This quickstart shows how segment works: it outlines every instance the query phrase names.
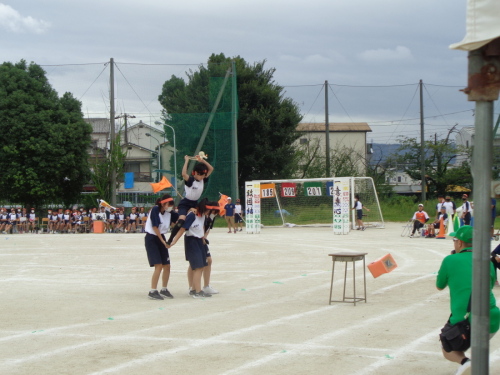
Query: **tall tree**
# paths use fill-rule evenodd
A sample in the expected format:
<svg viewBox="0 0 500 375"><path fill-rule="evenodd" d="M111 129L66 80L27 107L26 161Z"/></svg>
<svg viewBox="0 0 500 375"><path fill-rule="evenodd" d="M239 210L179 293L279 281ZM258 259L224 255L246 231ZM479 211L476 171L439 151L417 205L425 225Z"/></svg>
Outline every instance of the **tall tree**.
<svg viewBox="0 0 500 375"><path fill-rule="evenodd" d="M199 135L181 121L175 121L176 114L186 113L199 114L198 122L203 125L206 118L201 115L210 112L212 103L208 99L216 95L210 95L210 77L223 77L234 59L236 65L239 108L238 116L239 182L240 189L246 180L288 178L293 175L295 164L295 152L292 144L298 137L296 127L302 118L297 105L290 99L285 97L283 87L278 85L273 78L275 68L265 69L265 61L250 64L240 57L228 58L223 53L210 55L207 66L200 66L198 70L187 72L187 80L174 76L164 83L159 100L164 109L163 115L166 122L175 128L177 136L177 148L182 155L192 153L195 149L185 149L183 145L191 144L187 138ZM229 99L223 95L221 106L227 108ZM178 158L181 165L183 158Z"/></svg>
<svg viewBox="0 0 500 375"><path fill-rule="evenodd" d="M69 93L59 97L46 78L44 70L35 63L28 64L23 60L15 64L4 62L0 68L0 195L10 202L21 203L28 206L35 206L50 202L70 204L76 202L84 184L89 180L88 155L87 150L90 143L91 126L84 121L80 102Z"/></svg>
<svg viewBox="0 0 500 375"><path fill-rule="evenodd" d="M427 188L431 195L438 194L445 195L450 185L456 185L468 188L472 188L472 179L470 167L470 163L466 161L459 165L455 164L457 155L470 155L472 150L455 145L450 139L451 134L455 132L455 126L448 131L444 138L440 139L435 138L424 142L425 168L425 172ZM389 162L396 165L403 169L413 180L421 180L421 165L420 161L421 149L420 143L416 138L406 137L400 137L399 141L400 145L396 154L392 155Z"/></svg>
<svg viewBox="0 0 500 375"><path fill-rule="evenodd" d="M115 136L115 139L109 141L113 143L109 150L105 149L102 154L96 154L90 161L90 175L98 194L99 198L111 202L111 190L112 171L114 171L116 176L116 188L118 188L124 175L125 166L125 162L127 155L127 151L121 146L122 130L120 129Z"/></svg>

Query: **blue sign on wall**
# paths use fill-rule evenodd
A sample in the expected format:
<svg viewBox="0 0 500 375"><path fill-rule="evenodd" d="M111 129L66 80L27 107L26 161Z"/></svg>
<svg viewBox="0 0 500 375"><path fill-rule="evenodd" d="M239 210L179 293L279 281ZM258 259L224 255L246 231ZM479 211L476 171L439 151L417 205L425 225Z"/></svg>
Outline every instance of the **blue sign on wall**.
<svg viewBox="0 0 500 375"><path fill-rule="evenodd" d="M124 174L124 188L126 189L130 189L134 187L134 172L127 172L125 173Z"/></svg>

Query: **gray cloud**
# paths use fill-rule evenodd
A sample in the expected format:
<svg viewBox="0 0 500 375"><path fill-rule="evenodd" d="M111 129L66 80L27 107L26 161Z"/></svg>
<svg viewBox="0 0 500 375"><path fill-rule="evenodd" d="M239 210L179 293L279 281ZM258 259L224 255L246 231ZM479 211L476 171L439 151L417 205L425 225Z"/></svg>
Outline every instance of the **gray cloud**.
<svg viewBox="0 0 500 375"><path fill-rule="evenodd" d="M50 23L46 21L36 19L30 16L24 16L10 6L2 3L0 3L0 26L6 30L10 32L19 33L24 32L40 34L45 32L50 27Z"/></svg>
<svg viewBox="0 0 500 375"><path fill-rule="evenodd" d="M52 26L43 34L10 31L9 38L2 40L5 61L18 61L22 58L42 65L108 62L113 56L125 78L117 70L117 109L143 116L145 122L160 114L157 97L164 81L173 75L185 78L185 71L206 62L210 54L223 52L226 56L240 56L250 63L266 60L266 67L276 69L275 80L300 107L306 121L324 121L324 93L320 94L321 86L327 79L332 86L330 100L330 121L365 121L374 126L373 139L382 142L401 134L416 134L419 128L408 120L418 116L418 103L413 96L420 78L428 85L424 95L426 116L443 114L442 118L428 118L430 131L439 132L456 124L472 125L473 115L446 115L474 107L460 91L467 83L467 53L449 50L449 45L462 39L465 34L466 2L453 0L422 0L418 2L383 0L379 1L365 0L352 1L318 0L307 2L296 0L260 0L246 1L212 0L170 1L94 0L79 2L63 0L47 0L42 3L31 0L17 0L12 3L20 20L28 14L35 20L50 20ZM85 113L105 113L109 79L107 71L88 89L103 69L103 64L74 67L45 67L51 84L61 93L69 91L82 100ZM155 66L122 65L128 62L151 64L196 64Z"/></svg>

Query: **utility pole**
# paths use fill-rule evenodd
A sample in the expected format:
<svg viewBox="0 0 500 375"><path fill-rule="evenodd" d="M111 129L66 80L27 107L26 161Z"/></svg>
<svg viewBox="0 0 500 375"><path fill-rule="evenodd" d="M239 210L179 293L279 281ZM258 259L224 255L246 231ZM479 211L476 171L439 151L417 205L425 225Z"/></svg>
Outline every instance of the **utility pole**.
<svg viewBox="0 0 500 375"><path fill-rule="evenodd" d="M110 189L111 194L110 201L111 206L116 206L116 170L114 154L115 128L115 112L114 75L114 59L110 57L110 166L111 170L110 183L111 184Z"/></svg>
<svg viewBox="0 0 500 375"><path fill-rule="evenodd" d="M424 128L424 123L423 100L423 84L422 80L419 81L420 93L420 119L421 141L421 198L422 204L425 204L426 198L426 186L427 188L425 173L425 151Z"/></svg>
<svg viewBox="0 0 500 375"><path fill-rule="evenodd" d="M325 155L326 159L326 172L325 177L329 178L331 173L330 170L330 146L329 125L329 118L328 97L328 82L329 81L325 80L325 87L324 85L325 91L325 133L326 143L325 145L326 151Z"/></svg>
<svg viewBox="0 0 500 375"><path fill-rule="evenodd" d="M123 118L124 120L124 143L125 145L128 144L128 126L127 119L130 118L136 118L136 116L128 114L124 113L126 114L120 115L115 117L115 119L119 119Z"/></svg>

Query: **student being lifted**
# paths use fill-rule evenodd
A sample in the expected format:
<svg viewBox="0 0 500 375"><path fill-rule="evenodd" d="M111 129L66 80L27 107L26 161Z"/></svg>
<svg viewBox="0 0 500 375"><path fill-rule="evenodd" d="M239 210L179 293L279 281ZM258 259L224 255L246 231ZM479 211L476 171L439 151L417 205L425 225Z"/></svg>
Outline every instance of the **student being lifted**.
<svg viewBox="0 0 500 375"><path fill-rule="evenodd" d="M186 155L184 158L185 162L182 171L182 175L185 182L185 197L180 202L178 206L179 219L173 228L169 239L166 243L171 244L173 239L184 223L189 210L197 207L198 201L202 194L204 189L204 185L208 182L208 178L213 171L214 168L205 160L198 155L196 157L198 162L194 167L190 177L188 174L187 169L189 163L190 157Z"/></svg>

